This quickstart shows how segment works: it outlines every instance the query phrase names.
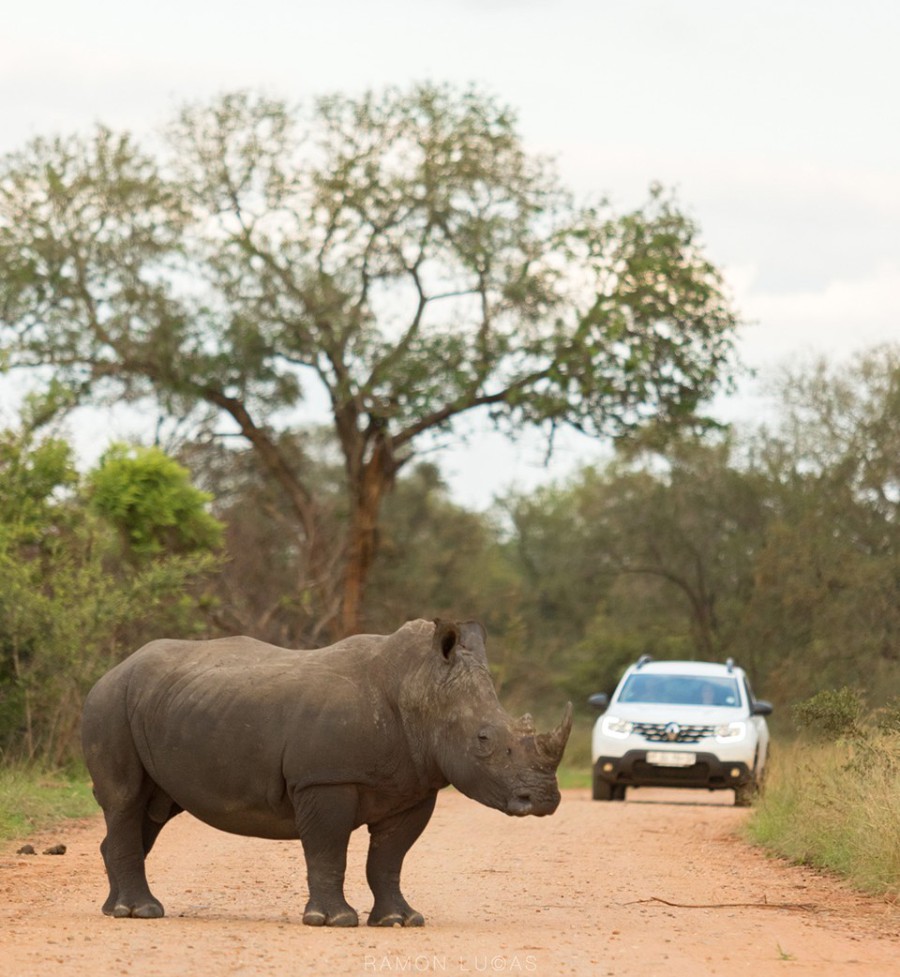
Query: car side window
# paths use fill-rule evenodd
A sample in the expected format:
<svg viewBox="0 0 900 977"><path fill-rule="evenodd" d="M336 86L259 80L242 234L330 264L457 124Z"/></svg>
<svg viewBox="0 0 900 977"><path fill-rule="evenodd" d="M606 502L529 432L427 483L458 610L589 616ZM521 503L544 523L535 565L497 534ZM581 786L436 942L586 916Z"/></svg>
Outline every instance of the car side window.
<svg viewBox="0 0 900 977"><path fill-rule="evenodd" d="M745 676L743 681L747 702L748 708L752 710L755 699L748 680Z"/></svg>

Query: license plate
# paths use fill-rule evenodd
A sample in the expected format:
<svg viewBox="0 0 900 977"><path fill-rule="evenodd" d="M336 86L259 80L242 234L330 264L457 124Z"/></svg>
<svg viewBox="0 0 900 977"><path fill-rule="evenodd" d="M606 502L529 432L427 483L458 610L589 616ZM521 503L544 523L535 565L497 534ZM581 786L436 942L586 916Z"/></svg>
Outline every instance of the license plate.
<svg viewBox="0 0 900 977"><path fill-rule="evenodd" d="M695 762L695 754L690 752L660 751L649 751L646 757L648 763L652 765L672 767L684 767L693 765Z"/></svg>

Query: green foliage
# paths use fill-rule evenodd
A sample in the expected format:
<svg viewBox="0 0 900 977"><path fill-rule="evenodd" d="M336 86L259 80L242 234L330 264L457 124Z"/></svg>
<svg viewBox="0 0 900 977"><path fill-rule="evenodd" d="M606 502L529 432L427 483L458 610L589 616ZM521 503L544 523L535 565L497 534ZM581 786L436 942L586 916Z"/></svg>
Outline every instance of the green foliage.
<svg viewBox="0 0 900 977"><path fill-rule="evenodd" d="M6 477L0 480L0 758L42 760L56 765L75 756L82 697L99 675L162 628L189 635L203 624L198 615L198 598L193 588L216 564L211 554L201 550L191 553L163 552L136 565L121 559L115 529L84 503L69 447L63 440L29 432L0 434L0 467Z"/></svg>
<svg viewBox="0 0 900 977"><path fill-rule="evenodd" d="M836 690L825 689L806 700L794 704L792 711L795 724L798 728L814 736L830 740L859 736L861 732L860 722L863 714L863 700L858 690L846 687Z"/></svg>
<svg viewBox="0 0 900 977"><path fill-rule="evenodd" d="M557 772L557 778L561 789L587 789L591 787L590 757L588 753L586 760L584 756L579 757L573 762L566 757Z"/></svg>
<svg viewBox="0 0 900 977"><path fill-rule="evenodd" d="M57 520L65 518L65 507L60 504L57 494L73 486L77 481L71 450L67 443L57 438L48 438L28 446L20 439L7 433L0 438L0 526L8 539L15 538L17 542L37 541Z"/></svg>
<svg viewBox="0 0 900 977"><path fill-rule="evenodd" d="M821 689L848 685L864 689L875 706L898 692L897 663L900 658L900 471L897 466L895 430L900 424L900 346L875 348L837 369L820 362L792 370L778 385L781 421L776 431L760 430L752 444L754 468L768 481L765 534L754 563L754 584L743 619L741 646L756 649L760 667L768 673L772 695L786 700L804 698Z"/></svg>
<svg viewBox="0 0 900 977"><path fill-rule="evenodd" d="M205 510L213 495L201 491L191 484L189 471L158 448L114 445L104 453L99 465L88 477L91 507L119 530L135 557L156 556L163 552L182 553L217 549L222 543L223 525Z"/></svg>
<svg viewBox="0 0 900 977"><path fill-rule="evenodd" d="M557 668L561 676L560 685L585 714L597 715L586 705L586 695L603 691L611 695L626 668L647 653L657 659L681 660L697 657L696 649L681 623L667 615L654 619L651 611L652 601L657 595L646 595L643 602L632 585L627 594L628 604L637 599L644 621L634 620L638 615L628 614L629 607L621 607L614 586L609 593L607 612L598 615L588 628L584 636L565 657L565 667Z"/></svg>

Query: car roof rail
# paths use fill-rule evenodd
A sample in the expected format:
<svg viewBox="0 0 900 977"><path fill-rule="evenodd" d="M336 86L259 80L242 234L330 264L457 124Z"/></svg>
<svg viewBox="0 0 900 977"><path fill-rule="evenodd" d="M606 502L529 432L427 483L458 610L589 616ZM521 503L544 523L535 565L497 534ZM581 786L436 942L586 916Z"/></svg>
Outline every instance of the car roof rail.
<svg viewBox="0 0 900 977"><path fill-rule="evenodd" d="M648 654L640 656L636 664L636 668L639 669L648 663L653 661L653 657Z"/></svg>
<svg viewBox="0 0 900 977"><path fill-rule="evenodd" d="M726 661L726 668L729 673L733 672L735 666L735 662L733 658L729 657Z"/></svg>

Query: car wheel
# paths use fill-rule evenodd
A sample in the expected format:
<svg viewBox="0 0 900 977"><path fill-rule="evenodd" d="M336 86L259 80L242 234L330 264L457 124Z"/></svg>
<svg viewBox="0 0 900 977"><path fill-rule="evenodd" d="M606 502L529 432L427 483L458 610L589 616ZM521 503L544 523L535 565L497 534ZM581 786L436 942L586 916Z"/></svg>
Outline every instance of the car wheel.
<svg viewBox="0 0 900 977"><path fill-rule="evenodd" d="M614 786L601 778L595 773L593 779L593 788L592 795L594 801L610 801L614 799Z"/></svg>
<svg viewBox="0 0 900 977"><path fill-rule="evenodd" d="M626 786L620 784L612 787L612 791L611 800L616 801L624 801L626 794Z"/></svg>
<svg viewBox="0 0 900 977"><path fill-rule="evenodd" d="M751 780L735 788L735 797L734 804L738 807L750 807L758 793L758 786L756 780Z"/></svg>

